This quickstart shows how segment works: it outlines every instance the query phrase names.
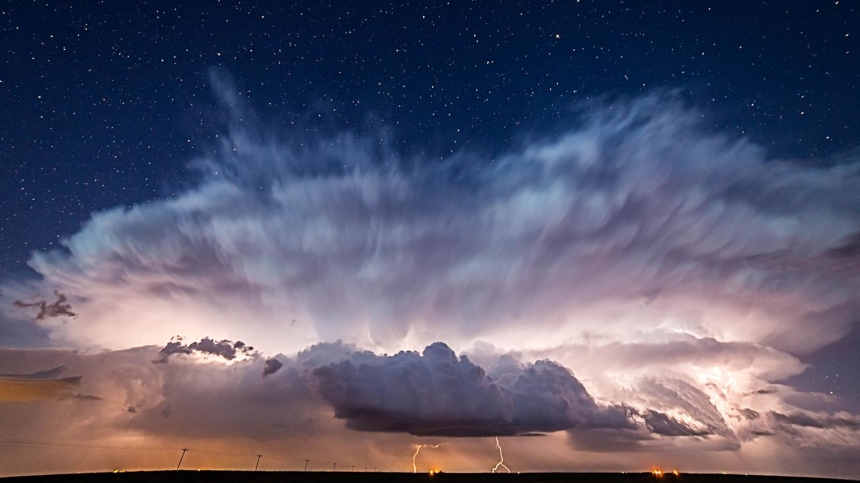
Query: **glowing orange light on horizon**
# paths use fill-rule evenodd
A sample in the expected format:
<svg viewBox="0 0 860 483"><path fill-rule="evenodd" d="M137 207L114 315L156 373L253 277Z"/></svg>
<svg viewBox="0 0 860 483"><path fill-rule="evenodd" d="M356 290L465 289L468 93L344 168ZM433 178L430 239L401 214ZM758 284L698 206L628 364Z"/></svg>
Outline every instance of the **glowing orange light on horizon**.
<svg viewBox="0 0 860 483"><path fill-rule="evenodd" d="M664 476L668 474L669 473L665 473L662 469L658 468L654 468L650 471L652 475L659 478ZM670 473L676 477L680 475L679 470L675 469Z"/></svg>

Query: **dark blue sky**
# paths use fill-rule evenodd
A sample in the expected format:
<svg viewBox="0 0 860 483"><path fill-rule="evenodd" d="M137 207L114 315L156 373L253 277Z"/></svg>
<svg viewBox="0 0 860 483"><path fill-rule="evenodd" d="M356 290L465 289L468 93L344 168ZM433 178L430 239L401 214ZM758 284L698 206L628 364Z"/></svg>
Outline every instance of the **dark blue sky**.
<svg viewBox="0 0 860 483"><path fill-rule="evenodd" d="M399 152L444 155L466 148L492 153L515 144L527 135L547 136L570 125L578 107L598 96L631 96L658 89L675 89L706 116L706 125L734 136L748 136L769 149L773 156L833 163L833 157L858 146L860 56L860 10L851 2L598 2L573 0L557 2L288 2L186 2L178 6L171 2L17 2L0 10L3 43L0 82L0 164L5 175L0 182L0 270L20 273L30 251L45 249L76 230L92 211L164 197L195 178L186 165L212 137L219 115L209 89L207 72L214 67L227 72L270 128L296 123L309 132L347 129L384 134Z"/></svg>

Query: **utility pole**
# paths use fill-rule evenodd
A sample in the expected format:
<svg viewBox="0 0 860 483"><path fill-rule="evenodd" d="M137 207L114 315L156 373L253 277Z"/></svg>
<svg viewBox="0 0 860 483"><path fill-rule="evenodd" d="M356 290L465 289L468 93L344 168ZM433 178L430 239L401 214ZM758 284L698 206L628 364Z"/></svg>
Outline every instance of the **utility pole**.
<svg viewBox="0 0 860 483"><path fill-rule="evenodd" d="M336 471L336 463L337 462L333 463L333 470L332 470L333 472Z"/></svg>
<svg viewBox="0 0 860 483"><path fill-rule="evenodd" d="M188 448L182 448L182 454L180 458L179 462L176 469L179 470L186 451L188 451Z"/></svg>
<svg viewBox="0 0 860 483"><path fill-rule="evenodd" d="M355 465L352 465L352 467L351 471L355 472L354 471Z"/></svg>
<svg viewBox="0 0 860 483"><path fill-rule="evenodd" d="M255 469L254 471L256 472L259 466L260 459L262 455L260 454L257 455L257 460L256 464Z"/></svg>
<svg viewBox="0 0 860 483"><path fill-rule="evenodd" d="M305 468L304 466L304 471L306 472L308 467L309 459L304 460L306 461Z"/></svg>

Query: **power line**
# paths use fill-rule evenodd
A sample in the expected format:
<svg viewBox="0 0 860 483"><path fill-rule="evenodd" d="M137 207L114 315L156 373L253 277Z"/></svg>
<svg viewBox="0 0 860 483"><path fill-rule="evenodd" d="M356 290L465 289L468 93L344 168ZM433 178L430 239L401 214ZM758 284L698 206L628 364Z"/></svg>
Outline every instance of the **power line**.
<svg viewBox="0 0 860 483"><path fill-rule="evenodd" d="M309 463L313 461L309 459L288 459L270 455L249 453L222 452L205 449L182 447L184 448L172 448L117 446L96 445L84 443L70 442L56 442L28 439L12 439L0 438L0 445L4 444L9 445L39 446L70 449L120 451L139 451L172 452L182 451L177 469L180 468L186 452L199 453L237 457L257 457L257 468L262 457L301 467L301 462L304 461L304 471L308 471ZM312 460L317 464L326 464L326 461ZM336 471L336 463L332 463L332 471Z"/></svg>
<svg viewBox="0 0 860 483"><path fill-rule="evenodd" d="M190 448L189 450L194 452L201 453L205 453L219 455L230 456L253 457L257 456L257 454L251 453L240 453L222 452L203 449L195 448Z"/></svg>
<svg viewBox="0 0 860 483"><path fill-rule="evenodd" d="M188 450L188 448L182 448L182 454L180 458L179 462L176 469L179 470L185 454Z"/></svg>
<svg viewBox="0 0 860 483"><path fill-rule="evenodd" d="M240 457L247 457L249 458L259 456L265 458L279 461L290 464L300 464L300 462L305 460L299 459L291 459L283 458L271 455L263 454L260 455L252 453L237 453L223 452L203 449L195 448L190 448L189 451L197 453L204 453L218 455Z"/></svg>
<svg viewBox="0 0 860 483"><path fill-rule="evenodd" d="M12 444L46 446L79 449L123 450L152 451L176 451L176 448L158 448L136 447L110 446L93 445L82 443L62 443L34 440L22 440L0 439L0 444Z"/></svg>

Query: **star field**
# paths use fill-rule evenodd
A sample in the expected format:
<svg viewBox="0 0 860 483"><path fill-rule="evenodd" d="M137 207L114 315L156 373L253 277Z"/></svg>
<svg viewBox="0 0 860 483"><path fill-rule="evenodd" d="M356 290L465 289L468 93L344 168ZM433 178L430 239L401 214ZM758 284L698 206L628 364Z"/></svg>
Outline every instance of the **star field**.
<svg viewBox="0 0 860 483"><path fill-rule="evenodd" d="M20 270L30 251L51 248L96 210L164 197L194 177L185 166L211 134L212 112L205 72L217 66L239 79L240 95L265 115L306 130L377 129L402 153L433 153L441 158L465 148L498 150L517 142L522 133L555 129L571 118L577 106L604 95L627 96L667 87L701 108L714 127L755 139L779 156L810 158L819 164L859 144L858 105L860 13L852 2L709 2L693 5L688 2L495 2L463 1L399 3L295 2L290 4L229 2L112 4L107 2L37 2L10 3L0 11L3 45L0 85L0 161L6 174L2 182L0 244L3 270Z"/></svg>

